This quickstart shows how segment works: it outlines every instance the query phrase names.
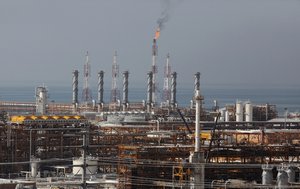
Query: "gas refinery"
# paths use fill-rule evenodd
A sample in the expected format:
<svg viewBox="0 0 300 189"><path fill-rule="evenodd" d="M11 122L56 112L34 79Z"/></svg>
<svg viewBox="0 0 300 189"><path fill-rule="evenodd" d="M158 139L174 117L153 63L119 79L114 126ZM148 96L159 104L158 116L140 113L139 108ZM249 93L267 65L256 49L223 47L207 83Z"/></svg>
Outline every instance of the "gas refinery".
<svg viewBox="0 0 300 189"><path fill-rule="evenodd" d="M157 29L152 46L152 63L145 81L147 88L145 100L140 102L129 99L130 77L129 71L121 72L122 90L118 88L119 74L119 66L117 60L117 52L113 52L111 81L110 102L104 102L104 71L99 69L97 87L97 100L92 99L89 83L91 69L88 52L82 73L84 80L81 85L78 78L80 73L77 69L69 75L72 80L72 91L70 91L70 103L49 102L47 86L40 86L36 88L33 102L0 101L1 120L0 134L1 138L0 145L0 188L16 189L27 188L56 189L103 188L108 189L118 188L122 189L139 188L191 188L195 189L218 188L300 188L300 115L287 115L279 119L275 104L253 104L250 100L244 101L233 99L233 103L220 108L217 101L212 109L206 109L203 105L205 100L200 85L200 72L191 73L191 79L194 83L193 89L190 93L190 106L182 107L177 101L177 78L177 72L171 71L170 54L166 56L162 91L158 90L157 49L157 41L161 30ZM82 86L82 94L80 99L79 85Z"/></svg>

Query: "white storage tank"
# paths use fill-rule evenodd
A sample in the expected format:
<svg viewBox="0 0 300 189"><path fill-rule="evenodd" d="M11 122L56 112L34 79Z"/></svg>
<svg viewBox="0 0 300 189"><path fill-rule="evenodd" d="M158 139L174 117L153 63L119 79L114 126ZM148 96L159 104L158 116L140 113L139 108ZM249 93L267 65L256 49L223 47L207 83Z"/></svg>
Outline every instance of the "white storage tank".
<svg viewBox="0 0 300 189"><path fill-rule="evenodd" d="M227 109L225 112L225 122L229 122L230 120L229 111Z"/></svg>
<svg viewBox="0 0 300 189"><path fill-rule="evenodd" d="M268 165L262 165L262 171L263 169L262 176L262 185L271 185L273 181L273 176L272 167L267 164Z"/></svg>
<svg viewBox="0 0 300 189"><path fill-rule="evenodd" d="M38 158L31 158L31 164L30 162L31 168L31 177L35 178L35 176L36 178L38 174L39 164L40 159Z"/></svg>
<svg viewBox="0 0 300 189"><path fill-rule="evenodd" d="M236 122L242 122L243 120L243 103L241 101L237 101L236 104Z"/></svg>
<svg viewBox="0 0 300 189"><path fill-rule="evenodd" d="M97 160L90 157L87 157L86 160L86 166L87 164L86 170L86 174L96 174L98 168L98 164ZM73 162L73 174L76 175L82 175L83 173L83 168L81 167L83 164L83 159L81 156L80 158L74 159Z"/></svg>
<svg viewBox="0 0 300 189"><path fill-rule="evenodd" d="M248 101L247 103L246 101L245 108L245 121L248 122L252 122L253 120L253 109L252 105L250 101Z"/></svg>

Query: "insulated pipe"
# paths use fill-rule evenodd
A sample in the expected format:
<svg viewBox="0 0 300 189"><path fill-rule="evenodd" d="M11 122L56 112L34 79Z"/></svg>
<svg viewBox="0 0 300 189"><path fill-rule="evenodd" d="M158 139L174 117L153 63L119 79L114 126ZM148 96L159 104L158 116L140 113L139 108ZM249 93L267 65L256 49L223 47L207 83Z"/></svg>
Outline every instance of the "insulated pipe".
<svg viewBox="0 0 300 189"><path fill-rule="evenodd" d="M150 112L151 110L152 102L153 104L152 97L153 97L152 94L153 80L152 81L153 77L153 72L149 71L147 75L148 75L148 79L147 90L147 112Z"/></svg>
<svg viewBox="0 0 300 189"><path fill-rule="evenodd" d="M124 71L123 74L123 110L124 112L127 108L128 100L128 79L129 73L128 71Z"/></svg>
<svg viewBox="0 0 300 189"><path fill-rule="evenodd" d="M177 102L176 99L176 91L177 93L176 88L177 83L176 81L177 77L177 73L175 72L174 71L171 75L171 105L173 109L175 107Z"/></svg>
<svg viewBox="0 0 300 189"><path fill-rule="evenodd" d="M72 103L75 111L76 111L78 103L78 74L79 74L78 70L74 70L73 73L73 79L72 88L73 92Z"/></svg>

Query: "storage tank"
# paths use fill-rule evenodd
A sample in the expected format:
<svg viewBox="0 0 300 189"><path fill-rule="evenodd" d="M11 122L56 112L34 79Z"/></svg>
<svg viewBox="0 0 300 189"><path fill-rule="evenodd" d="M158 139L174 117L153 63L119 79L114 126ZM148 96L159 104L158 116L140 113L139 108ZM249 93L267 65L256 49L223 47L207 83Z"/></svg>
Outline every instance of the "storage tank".
<svg viewBox="0 0 300 189"><path fill-rule="evenodd" d="M236 104L236 122L242 122L243 120L243 103L241 101L237 101Z"/></svg>
<svg viewBox="0 0 300 189"><path fill-rule="evenodd" d="M272 184L273 176L272 167L267 164L268 165L262 165L262 171L263 169L262 176L262 185L270 185Z"/></svg>
<svg viewBox="0 0 300 189"><path fill-rule="evenodd" d="M38 158L31 158L31 164L30 162L31 168L31 175L33 178L37 177L38 173L39 164L37 163L41 160Z"/></svg>
<svg viewBox="0 0 300 189"><path fill-rule="evenodd" d="M252 122L253 120L253 109L252 105L250 101L248 101L247 103L246 101L245 108L245 121L248 122Z"/></svg>
<svg viewBox="0 0 300 189"><path fill-rule="evenodd" d="M86 170L86 174L96 174L98 168L98 164L97 160L90 157L89 157L87 158L86 159L86 166L87 164ZM82 175L83 173L83 167L82 169L83 162L83 158L81 157L77 159L74 159L73 162L73 174L76 175Z"/></svg>
<svg viewBox="0 0 300 189"><path fill-rule="evenodd" d="M295 168L291 166L289 166L286 172L287 172L288 178L288 182L295 182Z"/></svg>
<svg viewBox="0 0 300 189"><path fill-rule="evenodd" d="M225 112L225 122L228 122L230 120L229 111L227 109Z"/></svg>
<svg viewBox="0 0 300 189"><path fill-rule="evenodd" d="M277 181L277 183L278 189L283 189L287 187L288 185L288 175L286 171L282 168L278 168Z"/></svg>

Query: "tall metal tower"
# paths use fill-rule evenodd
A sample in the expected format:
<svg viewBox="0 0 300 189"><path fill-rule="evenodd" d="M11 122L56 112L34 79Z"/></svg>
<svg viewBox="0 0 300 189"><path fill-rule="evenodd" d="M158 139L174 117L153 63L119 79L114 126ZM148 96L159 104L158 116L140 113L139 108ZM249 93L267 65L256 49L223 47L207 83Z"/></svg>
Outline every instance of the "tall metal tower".
<svg viewBox="0 0 300 189"><path fill-rule="evenodd" d="M119 92L117 84L117 81L119 77L119 65L117 63L117 51L115 51L113 56L112 71L112 80L111 97L111 102L116 103L119 98Z"/></svg>
<svg viewBox="0 0 300 189"><path fill-rule="evenodd" d="M157 44L156 42L157 38L155 38L153 39L152 52L152 70L151 70L153 75L152 78L152 93L153 103L154 105L157 101L157 97L156 92L158 88L158 84L156 80L156 75L158 71L157 64L156 66L157 52Z"/></svg>
<svg viewBox="0 0 300 189"><path fill-rule="evenodd" d="M82 95L82 101L86 104L90 103L92 100L92 95L91 91L89 87L89 79L91 76L91 67L89 61L89 56L87 51L86 56L86 60L84 66L84 73L83 71L84 77L84 83Z"/></svg>
<svg viewBox="0 0 300 189"><path fill-rule="evenodd" d="M164 78L163 95L163 100L167 106L168 105L170 104L171 93L171 89L170 85L171 81L171 67L169 62L170 58L169 54L167 54L167 59L166 64L164 70Z"/></svg>

